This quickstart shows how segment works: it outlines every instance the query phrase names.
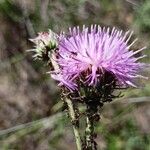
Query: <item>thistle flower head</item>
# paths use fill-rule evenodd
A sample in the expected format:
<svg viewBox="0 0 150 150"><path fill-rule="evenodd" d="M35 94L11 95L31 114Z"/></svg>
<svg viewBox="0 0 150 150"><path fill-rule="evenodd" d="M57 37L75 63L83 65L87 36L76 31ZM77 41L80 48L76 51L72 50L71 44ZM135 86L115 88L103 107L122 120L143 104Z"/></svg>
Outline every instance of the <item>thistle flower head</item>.
<svg viewBox="0 0 150 150"><path fill-rule="evenodd" d="M29 40L35 44L35 49L31 50L35 52L35 55L32 57L36 58L40 58L39 59L43 57L43 55L47 53L47 50L55 49L57 47L58 43L58 38L57 33L56 35L53 31L49 30L48 32L42 32L38 33L38 36L36 38L32 39Z"/></svg>
<svg viewBox="0 0 150 150"><path fill-rule="evenodd" d="M146 48L140 49L136 51L131 50L131 46L135 43L135 39L131 44L129 42L133 33L129 32L124 33L114 28L112 30L109 28L103 28L97 25L93 25L89 28L84 26L80 31L79 27L74 27L73 29L69 29L69 34L61 34L59 38L58 47L58 52L56 61L59 66L59 69L52 72L52 77L60 82L60 84L65 86L71 90L77 89L81 81L87 86L91 86L95 87L102 83L102 78L105 76L106 81L109 77L109 76L113 77L117 81L120 86L136 86L134 83L134 79L141 76L139 73L145 64L137 62L140 59L146 56L145 55L138 57L134 56Z"/></svg>

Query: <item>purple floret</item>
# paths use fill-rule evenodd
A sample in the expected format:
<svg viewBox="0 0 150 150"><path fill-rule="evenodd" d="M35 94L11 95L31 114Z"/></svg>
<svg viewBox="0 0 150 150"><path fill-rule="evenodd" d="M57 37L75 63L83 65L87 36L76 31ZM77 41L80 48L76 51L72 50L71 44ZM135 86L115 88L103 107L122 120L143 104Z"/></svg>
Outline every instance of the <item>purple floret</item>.
<svg viewBox="0 0 150 150"><path fill-rule="evenodd" d="M74 27L73 29L69 29L69 33L66 35L61 33L59 40L59 50L57 51L58 55L56 61L59 67L59 70L53 70L52 77L60 82L60 84L65 86L71 90L76 90L81 77L84 79L84 83L88 86L95 86L100 83L100 78L104 75L106 71L114 75L121 87L122 86L131 86L135 87L134 78L142 77L139 73L145 64L143 63L139 63L138 60L146 56L145 55L138 57L134 56L146 48L145 47L136 51L130 50L131 46L137 41L135 40L129 45L129 41L133 33L131 32L126 32L124 35L123 32L118 30L114 28L112 30L109 28L103 28L97 25L93 25L89 28L84 26L82 30L79 29L79 27Z"/></svg>

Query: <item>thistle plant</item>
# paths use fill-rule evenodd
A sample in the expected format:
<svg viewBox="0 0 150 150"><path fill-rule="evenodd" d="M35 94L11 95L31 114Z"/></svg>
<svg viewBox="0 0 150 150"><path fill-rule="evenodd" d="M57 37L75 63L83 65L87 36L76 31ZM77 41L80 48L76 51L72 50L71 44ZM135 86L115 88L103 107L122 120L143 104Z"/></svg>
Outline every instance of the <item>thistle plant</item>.
<svg viewBox="0 0 150 150"><path fill-rule="evenodd" d="M145 67L145 64L137 61L145 57L145 55L134 57L146 48L144 47L136 51L131 50L132 45L137 41L135 40L130 43L131 35L132 37L133 32L129 32L123 33L124 32L115 28L112 29L103 27L103 28L98 25L91 25L91 27L87 27L83 26L83 28L75 27L71 29L71 27L67 33L61 33L59 36L51 31L47 33L42 34L40 33L38 37L31 40L36 44L35 49L35 53L34 57L48 62L47 64L51 67L50 74L52 78L58 82L58 86L60 86L62 91L62 99L70 117L73 128L77 146L77 150L97 150L97 144L95 140L97 135L95 131L95 124L99 121L100 117L100 110L106 102L110 102L114 99L121 96L120 93L115 96L114 91L119 90L130 87L137 87L136 84L135 79L140 78L147 78L140 74L141 70ZM84 135L79 132L80 126L80 117L82 114L85 118L86 124ZM84 106L86 108L84 113L79 110L79 104Z"/></svg>

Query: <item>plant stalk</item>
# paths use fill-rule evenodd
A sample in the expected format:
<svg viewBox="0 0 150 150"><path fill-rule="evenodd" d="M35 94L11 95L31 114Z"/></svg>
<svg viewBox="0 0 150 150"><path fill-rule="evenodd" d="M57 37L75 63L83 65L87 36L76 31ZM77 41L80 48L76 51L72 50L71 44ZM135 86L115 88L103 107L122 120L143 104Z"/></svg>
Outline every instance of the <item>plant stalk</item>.
<svg viewBox="0 0 150 150"><path fill-rule="evenodd" d="M97 105L94 105L94 102L93 105L91 103L87 103L86 118L86 122L85 137L85 150L97 150L97 144L95 140L95 139L97 135L94 130L94 128L96 124L96 122L98 122L99 121L99 117Z"/></svg>
<svg viewBox="0 0 150 150"><path fill-rule="evenodd" d="M85 130L86 138L85 136L86 140L85 138L86 142L86 150L96 150L96 144L94 140L94 124L92 120L91 120L89 116L87 116L86 119L86 132Z"/></svg>
<svg viewBox="0 0 150 150"><path fill-rule="evenodd" d="M82 150L81 137L80 138L79 128L79 124L78 120L76 116L77 116L75 110L75 109L72 102L69 98L66 98L65 100L68 106L68 109L70 117L72 122L73 128L74 133L76 142L77 150Z"/></svg>
<svg viewBox="0 0 150 150"><path fill-rule="evenodd" d="M92 136L91 138L92 134L92 128L93 128L91 123L88 116L87 118L86 116L86 125L87 123L86 132L86 149L92 150L92 144L93 146L92 141Z"/></svg>

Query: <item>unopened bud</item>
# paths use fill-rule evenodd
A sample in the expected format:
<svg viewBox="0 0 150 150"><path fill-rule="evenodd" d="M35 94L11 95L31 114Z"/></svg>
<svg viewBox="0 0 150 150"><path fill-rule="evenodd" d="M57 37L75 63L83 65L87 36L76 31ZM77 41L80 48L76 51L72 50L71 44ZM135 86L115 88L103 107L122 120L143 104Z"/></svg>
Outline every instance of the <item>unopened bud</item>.
<svg viewBox="0 0 150 150"><path fill-rule="evenodd" d="M40 32L36 38L32 39L29 40L32 41L35 45L35 47L32 51L36 52L35 53L35 55L33 57L37 59L43 59L44 56L45 58L46 54L48 58L49 53L51 50L55 50L57 48L58 44L58 35L56 34L51 30L47 31L49 32Z"/></svg>

